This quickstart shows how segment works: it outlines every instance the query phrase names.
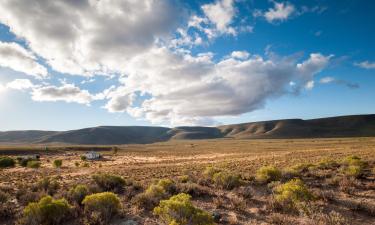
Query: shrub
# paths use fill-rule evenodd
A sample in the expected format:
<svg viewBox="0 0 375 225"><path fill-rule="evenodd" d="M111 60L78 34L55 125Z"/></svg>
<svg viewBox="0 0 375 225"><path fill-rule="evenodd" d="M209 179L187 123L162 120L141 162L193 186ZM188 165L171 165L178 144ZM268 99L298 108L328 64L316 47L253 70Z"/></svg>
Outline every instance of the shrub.
<svg viewBox="0 0 375 225"><path fill-rule="evenodd" d="M0 168L14 167L15 165L15 160L13 158L9 157L0 157Z"/></svg>
<svg viewBox="0 0 375 225"><path fill-rule="evenodd" d="M59 187L59 183L55 180L49 177L45 177L38 181L35 187L37 190L41 190L44 191L50 195L54 195Z"/></svg>
<svg viewBox="0 0 375 225"><path fill-rule="evenodd" d="M346 176L358 178L363 176L365 172L365 169L367 165L367 163L363 161L357 156L349 156L343 159L344 167L342 170Z"/></svg>
<svg viewBox="0 0 375 225"><path fill-rule="evenodd" d="M221 172L221 170L217 168L209 166L208 168L207 166L203 173L204 177L210 179L212 179L214 175L215 174Z"/></svg>
<svg viewBox="0 0 375 225"><path fill-rule="evenodd" d="M74 163L76 167L79 167L80 165L80 163L78 162L76 162Z"/></svg>
<svg viewBox="0 0 375 225"><path fill-rule="evenodd" d="M17 160L20 166L25 167L27 167L28 162L33 161L38 161L38 159L35 159L27 157L17 157Z"/></svg>
<svg viewBox="0 0 375 225"><path fill-rule="evenodd" d="M81 205L82 202L84 198L88 195L89 191L86 185L78 185L73 188L69 190L68 194L69 198L70 199L79 205Z"/></svg>
<svg viewBox="0 0 375 225"><path fill-rule="evenodd" d="M108 174L95 174L97 175L93 175L92 177L96 184L104 191L117 191L117 192L122 190L124 185L126 184L126 182L122 177L114 175Z"/></svg>
<svg viewBox="0 0 375 225"><path fill-rule="evenodd" d="M293 208L297 206L298 203L303 202L307 202L311 200L313 200L313 196L304 184L300 179L292 179L292 180L286 183L280 185L275 188L275 198L276 202L280 203L281 205L286 206L289 208Z"/></svg>
<svg viewBox="0 0 375 225"><path fill-rule="evenodd" d="M161 200L168 197L168 193L166 191L161 185L155 184L151 184L146 190L145 192L137 195L132 199L132 201L137 207L141 208L150 209L156 206L160 201Z"/></svg>
<svg viewBox="0 0 375 225"><path fill-rule="evenodd" d="M53 162L53 166L56 168L60 168L62 165L62 160L54 160Z"/></svg>
<svg viewBox="0 0 375 225"><path fill-rule="evenodd" d="M34 169L39 168L40 168L41 164L40 162L35 160L32 160L27 162L27 167L30 168L36 168Z"/></svg>
<svg viewBox="0 0 375 225"><path fill-rule="evenodd" d="M157 185L161 187L167 192L173 194L176 192L176 186L174 181L170 179L162 179L158 181Z"/></svg>
<svg viewBox="0 0 375 225"><path fill-rule="evenodd" d="M318 164L318 168L321 169L330 169L337 168L339 165L340 164L335 161L331 159L325 158L327 159L322 159Z"/></svg>
<svg viewBox="0 0 375 225"><path fill-rule="evenodd" d="M83 161L86 161L87 159L87 157L83 155L81 157L80 155L80 159Z"/></svg>
<svg viewBox="0 0 375 225"><path fill-rule="evenodd" d="M9 198L9 195L1 190L0 191L0 204L3 203L7 202Z"/></svg>
<svg viewBox="0 0 375 225"><path fill-rule="evenodd" d="M234 175L229 173L230 172L217 172L219 173L215 173L213 177L213 180L216 186L229 190L230 190L241 185L240 177L238 175Z"/></svg>
<svg viewBox="0 0 375 225"><path fill-rule="evenodd" d="M194 197L207 196L211 195L210 194L210 189L209 189L206 187L204 187L195 183L187 182L189 183L179 183L177 186L178 192L182 193L186 193Z"/></svg>
<svg viewBox="0 0 375 225"><path fill-rule="evenodd" d="M121 208L120 201L117 195L111 192L103 192L99 193L93 194L86 196L82 202L84 206L84 211L88 219L91 223L108 224L111 218L117 214Z"/></svg>
<svg viewBox="0 0 375 225"><path fill-rule="evenodd" d="M280 170L272 166L264 166L259 169L256 174L256 180L260 182L267 183L273 181L277 181L281 179L282 174Z"/></svg>
<svg viewBox="0 0 375 225"><path fill-rule="evenodd" d="M22 224L31 224L29 225L44 224L49 225L62 224L68 217L70 213L71 207L65 199L61 199L55 200L50 196L44 196L39 202L29 203L27 207L25 208L23 213Z"/></svg>
<svg viewBox="0 0 375 225"><path fill-rule="evenodd" d="M190 224L199 225L212 225L214 224L212 216L208 213L194 206L193 205L190 200L192 196L182 193L171 197L170 199L161 201L158 207L154 208L154 214L158 216L164 222L168 224L179 225L186 225Z"/></svg>
<svg viewBox="0 0 375 225"><path fill-rule="evenodd" d="M182 183L187 183L189 180L189 176L187 175L183 175L178 177L178 181Z"/></svg>

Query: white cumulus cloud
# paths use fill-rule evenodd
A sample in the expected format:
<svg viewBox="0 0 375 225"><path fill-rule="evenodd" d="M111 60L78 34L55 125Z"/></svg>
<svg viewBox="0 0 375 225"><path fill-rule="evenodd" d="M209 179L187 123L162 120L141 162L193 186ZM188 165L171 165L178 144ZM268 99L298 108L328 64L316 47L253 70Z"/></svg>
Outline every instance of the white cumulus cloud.
<svg viewBox="0 0 375 225"><path fill-rule="evenodd" d="M274 2L274 7L269 9L268 10L268 11L264 13L264 17L265 17L267 21L271 23L275 21L284 21L288 19L295 11L295 6L288 2L283 2L277 3L279 2Z"/></svg>
<svg viewBox="0 0 375 225"><path fill-rule="evenodd" d="M22 72L26 74L31 75L37 78L44 78L48 76L48 73L46 68L38 63L34 54L18 44L13 42L9 43L0 41L0 67L6 67L16 71Z"/></svg>
<svg viewBox="0 0 375 225"><path fill-rule="evenodd" d="M12 81L8 83L7 83L6 87L9 88L19 90L29 89L34 87L35 85L28 79L16 79Z"/></svg>
<svg viewBox="0 0 375 225"><path fill-rule="evenodd" d="M375 69L375 62L365 61L359 63L355 63L356 66L366 69Z"/></svg>

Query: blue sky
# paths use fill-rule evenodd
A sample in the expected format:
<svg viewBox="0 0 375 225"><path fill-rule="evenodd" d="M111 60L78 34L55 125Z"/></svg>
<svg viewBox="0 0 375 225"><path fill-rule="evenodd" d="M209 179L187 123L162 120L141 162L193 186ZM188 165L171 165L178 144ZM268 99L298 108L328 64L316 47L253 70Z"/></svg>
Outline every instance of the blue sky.
<svg viewBox="0 0 375 225"><path fill-rule="evenodd" d="M213 125L288 118L301 118L306 119L342 115L375 113L375 53L374 1L263 1L241 0L189 1L183 3L176 1L111 1L94 3L84 0L76 1L4 0L0 5L0 130L38 129L49 130L64 130L103 125L159 125L168 126L191 125Z"/></svg>

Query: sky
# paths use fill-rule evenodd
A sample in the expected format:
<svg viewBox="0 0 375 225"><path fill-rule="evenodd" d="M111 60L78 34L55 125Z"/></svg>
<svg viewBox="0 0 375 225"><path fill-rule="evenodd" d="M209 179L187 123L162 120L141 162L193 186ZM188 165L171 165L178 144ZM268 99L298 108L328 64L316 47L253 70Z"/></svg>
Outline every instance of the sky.
<svg viewBox="0 0 375 225"><path fill-rule="evenodd" d="M124 126L136 125L149 126L206 126L290 118L306 119L353 114L370 114L375 112L375 13L375 2L370 0L353 1L349 0L336 1L322 0L291 1L221 0L208 1L142 0L0 0L0 130L66 130L105 125Z"/></svg>

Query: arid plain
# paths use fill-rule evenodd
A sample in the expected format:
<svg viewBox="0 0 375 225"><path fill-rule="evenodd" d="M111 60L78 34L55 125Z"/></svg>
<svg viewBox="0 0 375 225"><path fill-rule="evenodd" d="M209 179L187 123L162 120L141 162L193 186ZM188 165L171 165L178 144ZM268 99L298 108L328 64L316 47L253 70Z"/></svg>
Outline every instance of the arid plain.
<svg viewBox="0 0 375 225"><path fill-rule="evenodd" d="M213 222L219 224L375 224L375 218L375 138L333 138L329 139L293 139L247 140L220 139L189 141L172 141L149 144L137 144L113 146L48 146L47 150L42 146L1 146L0 151L1 155L15 158L22 154L40 154L40 168L23 167L18 165L0 170L0 190L6 199L1 203L0 216L2 216L0 224L24 223L24 209L31 202L36 201L45 195L50 195L56 199L64 198L70 200L70 206L75 209L62 224L109 224L158 224L166 222L156 215L153 209L160 201L179 193L188 193L194 206L212 215ZM113 191L120 198L121 208L111 219L105 221L95 220L85 212L81 205L73 202L70 191L77 185L85 185L90 193L105 191ZM277 187L297 179L303 182L304 187L312 197L300 200L286 209L285 205L275 200L278 194ZM119 186L104 187L93 176L99 174L119 176L126 182ZM164 195L156 196L148 195L149 200L144 195L152 185L158 185L158 181L167 179L173 187L165 191ZM360 160L363 165L361 174L350 174L345 170L348 166L348 157ZM102 154L102 159L90 161L81 158L82 154L94 148ZM268 178L262 180L261 167L271 167L280 171L280 177L265 174ZM224 176L220 181L209 176L213 170ZM62 160L62 166L54 165L55 160Z"/></svg>

